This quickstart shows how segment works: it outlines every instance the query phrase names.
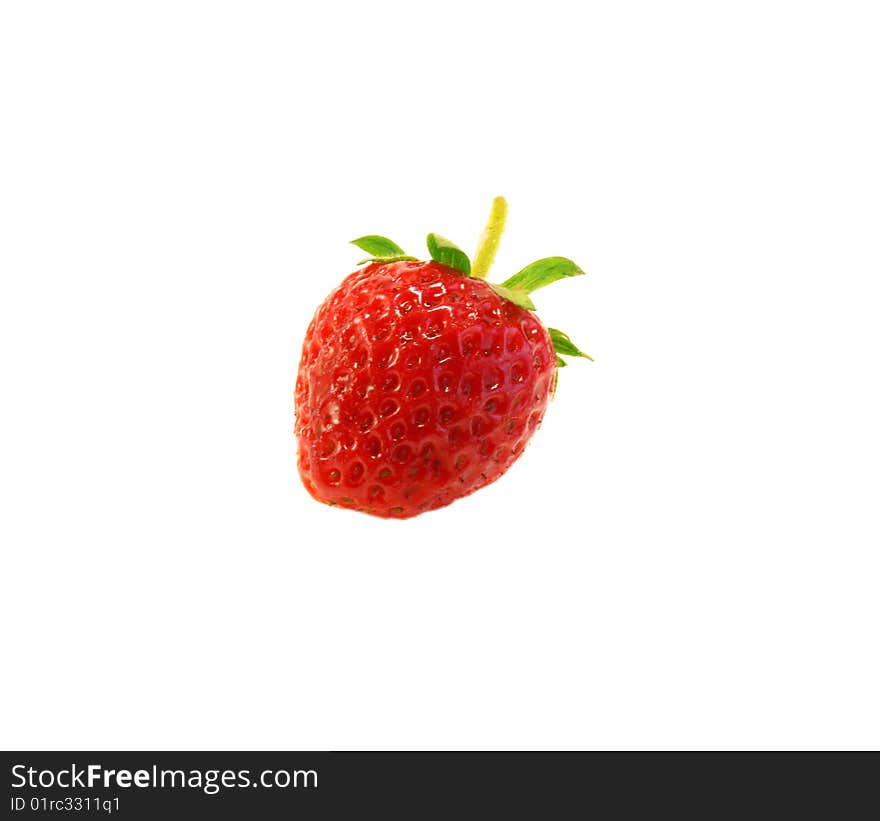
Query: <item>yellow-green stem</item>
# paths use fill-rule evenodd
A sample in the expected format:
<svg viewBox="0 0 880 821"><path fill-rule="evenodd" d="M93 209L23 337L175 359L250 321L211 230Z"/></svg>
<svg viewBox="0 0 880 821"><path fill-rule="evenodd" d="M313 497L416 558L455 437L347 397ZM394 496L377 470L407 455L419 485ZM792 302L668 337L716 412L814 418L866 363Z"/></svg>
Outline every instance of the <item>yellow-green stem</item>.
<svg viewBox="0 0 880 821"><path fill-rule="evenodd" d="M471 270L471 278L485 279L494 260L501 237L505 227L507 212L507 201L502 197L496 197L493 202L490 216L479 242Z"/></svg>

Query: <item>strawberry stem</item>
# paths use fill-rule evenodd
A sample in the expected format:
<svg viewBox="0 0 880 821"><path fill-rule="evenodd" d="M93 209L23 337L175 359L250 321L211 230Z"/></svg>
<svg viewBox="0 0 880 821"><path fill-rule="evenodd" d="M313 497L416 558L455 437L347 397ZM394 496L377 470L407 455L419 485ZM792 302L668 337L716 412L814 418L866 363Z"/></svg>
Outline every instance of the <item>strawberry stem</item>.
<svg viewBox="0 0 880 821"><path fill-rule="evenodd" d="M494 260L501 237L505 227L507 212L507 201L502 197L496 197L493 202L489 219L479 241L471 271L471 277L479 279L485 279Z"/></svg>

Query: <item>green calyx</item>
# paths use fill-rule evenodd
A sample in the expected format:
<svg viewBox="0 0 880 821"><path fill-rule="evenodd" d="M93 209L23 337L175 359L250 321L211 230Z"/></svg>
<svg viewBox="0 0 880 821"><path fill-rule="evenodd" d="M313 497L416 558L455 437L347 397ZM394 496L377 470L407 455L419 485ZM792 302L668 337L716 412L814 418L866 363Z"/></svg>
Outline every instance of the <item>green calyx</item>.
<svg viewBox="0 0 880 821"><path fill-rule="evenodd" d="M554 328L548 328L552 343L558 359L560 354L564 355L582 357L594 362L590 355L578 349L567 334Z"/></svg>
<svg viewBox="0 0 880 821"><path fill-rule="evenodd" d="M485 281L495 257L507 218L507 201L502 197L495 197L489 219L479 241L473 264L467 254L449 240L435 233L427 234L427 247L432 260L459 271L466 276ZM486 281L487 285L498 295L524 309L532 311L537 310L530 297L531 293L560 279L582 275L586 273L569 258L554 256L537 260L499 284ZM379 235L367 235L351 242L371 256L358 263L385 263L416 260L393 241ZM567 364L561 356L583 357L592 361L592 357L577 348L568 335L554 328L548 328L556 357L557 369Z"/></svg>
<svg viewBox="0 0 880 821"><path fill-rule="evenodd" d="M358 264L381 262L393 262L406 260L415 261L415 257L409 256L394 242L384 237L376 235L367 235L350 242L371 256L362 260Z"/></svg>
<svg viewBox="0 0 880 821"><path fill-rule="evenodd" d="M429 233L426 239L427 245L431 258L440 263L457 270L468 276L471 276L471 264L467 254L446 238L434 233Z"/></svg>

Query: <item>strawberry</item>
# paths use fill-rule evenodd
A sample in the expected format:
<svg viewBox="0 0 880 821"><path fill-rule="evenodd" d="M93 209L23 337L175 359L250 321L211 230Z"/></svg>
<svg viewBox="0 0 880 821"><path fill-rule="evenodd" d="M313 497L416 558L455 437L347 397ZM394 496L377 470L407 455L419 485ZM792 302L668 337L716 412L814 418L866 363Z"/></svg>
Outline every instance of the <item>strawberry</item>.
<svg viewBox="0 0 880 821"><path fill-rule="evenodd" d="M365 236L352 243L371 255L333 291L315 313L306 333L295 391L296 431L299 473L307 490L319 501L385 517L406 518L444 506L498 479L516 461L542 420L565 355L585 356L564 333L545 327L534 313L529 293L560 278L584 273L570 260L556 256L536 261L500 285L485 281L506 219L506 201L497 197L473 265L463 251L437 234L428 234L429 261L417 261L385 237Z"/></svg>

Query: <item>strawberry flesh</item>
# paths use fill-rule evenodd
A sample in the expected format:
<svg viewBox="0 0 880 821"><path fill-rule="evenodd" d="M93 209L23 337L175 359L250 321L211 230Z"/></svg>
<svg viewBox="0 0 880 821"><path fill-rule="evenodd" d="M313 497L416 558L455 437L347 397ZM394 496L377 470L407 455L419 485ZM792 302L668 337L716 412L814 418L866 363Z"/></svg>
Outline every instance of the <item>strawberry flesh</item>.
<svg viewBox="0 0 880 821"><path fill-rule="evenodd" d="M498 479L518 458L543 417L555 383L556 357L549 333L534 314L497 295L483 280L474 279L438 262L403 261L370 264L349 275L319 307L306 333L295 391L298 468L305 487L316 500L384 517L406 518L444 506Z"/></svg>

